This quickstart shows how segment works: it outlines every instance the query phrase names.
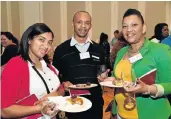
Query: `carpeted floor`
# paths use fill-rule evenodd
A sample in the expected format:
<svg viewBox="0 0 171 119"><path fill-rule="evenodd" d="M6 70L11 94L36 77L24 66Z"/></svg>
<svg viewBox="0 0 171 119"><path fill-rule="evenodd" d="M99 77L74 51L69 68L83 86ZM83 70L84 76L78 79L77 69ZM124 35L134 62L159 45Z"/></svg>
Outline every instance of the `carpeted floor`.
<svg viewBox="0 0 171 119"><path fill-rule="evenodd" d="M113 90L115 89L112 88L104 87L104 92L103 90L104 94L103 92L104 104L104 110L103 108L104 112L103 115L103 119L110 119L110 112L105 112L105 110L106 108L113 98Z"/></svg>

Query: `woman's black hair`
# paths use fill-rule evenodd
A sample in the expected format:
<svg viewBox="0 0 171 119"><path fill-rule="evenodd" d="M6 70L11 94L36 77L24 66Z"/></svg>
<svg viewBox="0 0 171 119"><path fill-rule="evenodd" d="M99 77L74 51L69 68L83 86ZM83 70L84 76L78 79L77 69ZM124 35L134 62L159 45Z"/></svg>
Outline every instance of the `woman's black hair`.
<svg viewBox="0 0 171 119"><path fill-rule="evenodd" d="M155 27L154 31L154 35L150 38L149 37L150 40L154 38L158 39L159 41L160 39L160 42L165 38L162 34L162 30L164 26L168 26L168 24L164 23L158 23Z"/></svg>
<svg viewBox="0 0 171 119"><path fill-rule="evenodd" d="M107 41L108 39L108 35L102 32L100 35L100 40L99 44L102 45L104 41Z"/></svg>
<svg viewBox="0 0 171 119"><path fill-rule="evenodd" d="M135 9L131 9L131 8L127 10L124 14L123 19L128 16L133 15L134 15L138 16L141 20L142 24L144 24L144 20L142 15L141 15L140 11L139 11Z"/></svg>
<svg viewBox="0 0 171 119"><path fill-rule="evenodd" d="M17 45L19 44L18 41L18 40L12 33L8 32L1 32L1 35L5 35L9 40L13 40L11 41Z"/></svg>
<svg viewBox="0 0 171 119"><path fill-rule="evenodd" d="M3 52L3 47L1 43L1 55Z"/></svg>
<svg viewBox="0 0 171 119"><path fill-rule="evenodd" d="M51 63L49 59L49 56L46 54L43 58L46 63L49 64ZM47 65L48 67L50 66L48 65Z"/></svg>
<svg viewBox="0 0 171 119"><path fill-rule="evenodd" d="M114 33L115 35L115 33L119 34L119 30L115 30Z"/></svg>
<svg viewBox="0 0 171 119"><path fill-rule="evenodd" d="M25 60L30 60L28 61L32 62L30 58L28 53L29 49L29 42L31 39L32 41L34 37L44 33L48 32L52 33L52 38L54 38L54 35L50 28L45 24L43 23L38 23L31 25L23 34L21 40L20 47L20 51L21 57Z"/></svg>

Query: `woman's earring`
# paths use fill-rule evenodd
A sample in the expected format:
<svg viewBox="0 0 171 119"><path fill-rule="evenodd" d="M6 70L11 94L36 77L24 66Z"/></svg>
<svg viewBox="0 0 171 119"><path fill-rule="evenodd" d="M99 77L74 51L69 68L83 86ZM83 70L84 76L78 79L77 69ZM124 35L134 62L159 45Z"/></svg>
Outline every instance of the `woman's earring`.
<svg viewBox="0 0 171 119"><path fill-rule="evenodd" d="M31 43L29 39L28 44L32 44Z"/></svg>

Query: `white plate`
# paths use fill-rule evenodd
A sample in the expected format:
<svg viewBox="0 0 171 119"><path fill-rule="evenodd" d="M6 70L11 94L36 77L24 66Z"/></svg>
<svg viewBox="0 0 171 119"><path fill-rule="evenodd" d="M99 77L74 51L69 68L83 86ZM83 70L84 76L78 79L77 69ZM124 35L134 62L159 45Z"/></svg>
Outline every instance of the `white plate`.
<svg viewBox="0 0 171 119"><path fill-rule="evenodd" d="M71 97L69 96L64 97L60 96L55 96L57 97L48 97L49 101L52 101L58 105L57 109L58 108L60 110L67 112L75 113L78 112L82 112L87 110L92 107L92 105L91 101L83 97L79 97L83 99L83 105L75 104L73 104L73 105L66 100L67 99Z"/></svg>
<svg viewBox="0 0 171 119"><path fill-rule="evenodd" d="M120 88L124 86L121 86L115 85L111 82L113 81L103 81L105 82L100 82L100 85L103 86L116 88Z"/></svg>
<svg viewBox="0 0 171 119"><path fill-rule="evenodd" d="M81 84L81 85L85 85L85 87L76 87L76 85L72 85L68 87L74 89L87 89L92 88L98 86L97 84L92 84L92 82L90 86L89 86L85 84Z"/></svg>

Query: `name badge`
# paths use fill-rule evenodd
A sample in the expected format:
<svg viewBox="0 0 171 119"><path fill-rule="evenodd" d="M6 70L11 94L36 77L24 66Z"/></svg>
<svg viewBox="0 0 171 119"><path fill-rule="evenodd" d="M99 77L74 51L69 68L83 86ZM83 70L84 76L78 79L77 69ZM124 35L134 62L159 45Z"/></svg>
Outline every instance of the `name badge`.
<svg viewBox="0 0 171 119"><path fill-rule="evenodd" d="M96 59L101 59L99 57L92 55L92 57Z"/></svg>
<svg viewBox="0 0 171 119"><path fill-rule="evenodd" d="M134 56L129 58L130 63L133 63L143 58L141 54L140 53Z"/></svg>
<svg viewBox="0 0 171 119"><path fill-rule="evenodd" d="M90 58L90 56L89 52L84 52L86 53L80 53L80 59L85 59Z"/></svg>

